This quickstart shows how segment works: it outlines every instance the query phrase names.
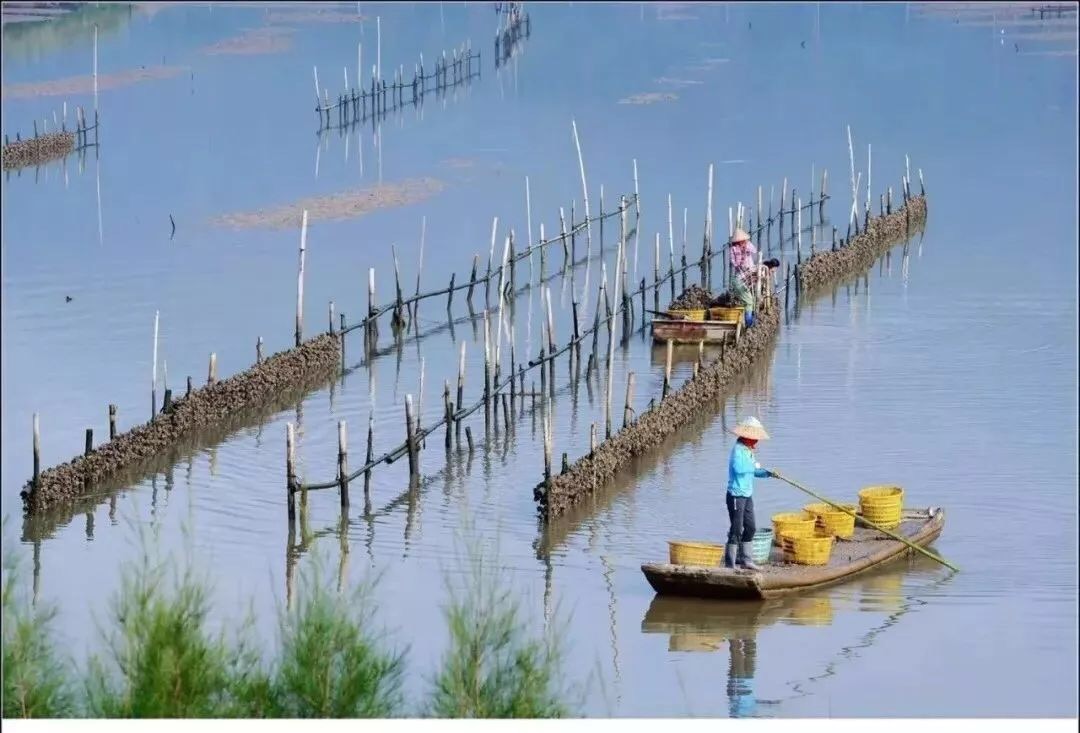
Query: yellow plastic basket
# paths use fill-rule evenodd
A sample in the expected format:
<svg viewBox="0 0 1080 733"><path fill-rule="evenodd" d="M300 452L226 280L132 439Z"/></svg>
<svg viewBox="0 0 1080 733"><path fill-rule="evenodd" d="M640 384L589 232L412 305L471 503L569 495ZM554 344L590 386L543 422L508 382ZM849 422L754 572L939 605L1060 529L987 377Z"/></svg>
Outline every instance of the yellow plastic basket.
<svg viewBox="0 0 1080 733"><path fill-rule="evenodd" d="M673 318L680 318L693 321L705 321L706 309L668 309L667 314Z"/></svg>
<svg viewBox="0 0 1080 733"><path fill-rule="evenodd" d="M832 536L793 537L786 543L785 552L789 561L797 564L808 565L826 565L829 560L834 539Z"/></svg>
<svg viewBox="0 0 1080 733"><path fill-rule="evenodd" d="M805 512L780 513L772 516L775 541L783 547L784 539L814 535L815 517Z"/></svg>
<svg viewBox="0 0 1080 733"><path fill-rule="evenodd" d="M841 511L825 503L815 503L804 506L804 510L815 517L817 528L833 536L846 539L853 536L855 519L854 514L856 505L840 505L851 510L852 514Z"/></svg>
<svg viewBox="0 0 1080 733"><path fill-rule="evenodd" d="M669 559L671 564L680 565L714 567L719 565L723 557L724 551L723 546L708 543L692 542L669 541Z"/></svg>
<svg viewBox="0 0 1080 733"><path fill-rule="evenodd" d="M729 322L738 322L744 318L744 307L712 307L708 309L710 320Z"/></svg>
<svg viewBox="0 0 1080 733"><path fill-rule="evenodd" d="M860 512L864 518L875 524L888 529L894 528L900 524L903 504L904 490L898 486L870 486L859 491L860 507Z"/></svg>

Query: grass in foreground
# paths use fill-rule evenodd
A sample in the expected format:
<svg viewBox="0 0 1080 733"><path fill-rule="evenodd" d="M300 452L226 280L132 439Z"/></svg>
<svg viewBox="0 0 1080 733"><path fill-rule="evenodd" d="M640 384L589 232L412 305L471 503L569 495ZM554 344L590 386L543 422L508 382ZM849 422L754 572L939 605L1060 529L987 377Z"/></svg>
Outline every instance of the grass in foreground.
<svg viewBox="0 0 1080 733"><path fill-rule="evenodd" d="M267 660L258 652L247 622L232 634L210 629L209 585L190 571L176 573L174 564L144 560L123 569L122 582L105 623L106 652L92 657L84 671L59 654L54 629L55 610L37 611L16 592L18 572L7 565L3 587L3 717L216 718L383 718L401 716L524 718L561 717L570 709L558 687L560 654L551 638L533 638L506 583L476 555L464 587L452 595L445 611L451 641L426 698L409 704L401 693L407 659L370 625L374 609L368 587L345 596L324 586L318 570L305 580L292 608L280 612L280 639Z"/></svg>

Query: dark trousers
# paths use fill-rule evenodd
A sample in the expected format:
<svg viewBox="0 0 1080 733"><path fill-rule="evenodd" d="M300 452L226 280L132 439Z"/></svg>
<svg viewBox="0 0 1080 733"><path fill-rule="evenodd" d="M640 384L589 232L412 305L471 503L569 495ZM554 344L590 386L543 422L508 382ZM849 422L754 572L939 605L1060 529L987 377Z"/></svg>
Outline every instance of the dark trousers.
<svg viewBox="0 0 1080 733"><path fill-rule="evenodd" d="M753 539L756 529L752 497L736 497L729 493L726 496L726 504L729 516L730 528L728 536L728 544L736 544L740 542L749 542Z"/></svg>

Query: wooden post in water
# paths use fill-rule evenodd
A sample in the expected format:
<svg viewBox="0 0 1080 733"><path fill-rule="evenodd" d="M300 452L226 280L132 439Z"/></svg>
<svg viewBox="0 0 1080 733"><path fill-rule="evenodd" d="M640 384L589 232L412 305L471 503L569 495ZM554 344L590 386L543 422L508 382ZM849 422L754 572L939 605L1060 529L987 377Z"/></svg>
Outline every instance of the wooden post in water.
<svg viewBox="0 0 1080 733"><path fill-rule="evenodd" d="M208 385L216 384L217 380L216 353L211 353L209 357L208 380Z"/></svg>
<svg viewBox="0 0 1080 733"><path fill-rule="evenodd" d="M666 343L665 370L664 375L662 397L666 398L670 390L673 347L673 341L667 338Z"/></svg>
<svg viewBox="0 0 1080 733"><path fill-rule="evenodd" d="M596 423L592 422L590 428L590 448L589 455L593 456L595 453L597 445L597 432Z"/></svg>
<svg viewBox="0 0 1080 733"><path fill-rule="evenodd" d="M608 347L607 380L605 394L605 437L610 439L612 432L612 387L615 335L617 320L611 315L608 330ZM621 231L617 254L615 277L615 293L619 293L620 281L623 259L626 255L626 238L625 225ZM624 224L626 206L625 197L620 197L620 210Z"/></svg>
<svg viewBox="0 0 1080 733"><path fill-rule="evenodd" d="M669 192L667 199L668 207L668 229L669 251L669 273L671 278L670 289L673 302L676 297L676 289L674 261L674 246L673 223L673 218L672 197Z"/></svg>
<svg viewBox="0 0 1080 733"><path fill-rule="evenodd" d="M109 436L111 440L115 438L117 433L117 406L113 404L108 405L109 427Z"/></svg>
<svg viewBox="0 0 1080 733"><path fill-rule="evenodd" d="M287 495L287 507L288 521L290 529L294 526L296 513L295 498L295 475L294 468L295 454L294 431L293 423L289 422L286 426L286 473Z"/></svg>
<svg viewBox="0 0 1080 733"><path fill-rule="evenodd" d="M334 301L330 300L328 308L329 332L331 335L335 334L335 322L334 316L335 314Z"/></svg>
<svg viewBox="0 0 1080 733"><path fill-rule="evenodd" d="M263 360L263 339L261 336L257 338L256 347L256 364L261 364Z"/></svg>
<svg viewBox="0 0 1080 733"><path fill-rule="evenodd" d="M415 429L415 425L413 415L413 403L411 394L407 394L405 404L406 440L409 467L410 485L412 484L418 475L418 453L416 444Z"/></svg>
<svg viewBox="0 0 1080 733"><path fill-rule="evenodd" d="M303 298L304 272L308 219L308 212L305 208L302 215L301 238L299 255L298 281L295 332L295 344L298 348L302 344Z"/></svg>
<svg viewBox="0 0 1080 733"><path fill-rule="evenodd" d="M623 428L627 427L632 422L633 408L632 410L633 401L635 377L634 371L628 374L624 404L624 415Z"/></svg>
<svg viewBox="0 0 1080 733"><path fill-rule="evenodd" d="M186 378L186 396L190 396L193 390L192 379L190 375Z"/></svg>
<svg viewBox="0 0 1080 733"><path fill-rule="evenodd" d="M89 456L93 449L93 428L87 428L85 432L84 456Z"/></svg>
<svg viewBox="0 0 1080 733"><path fill-rule="evenodd" d="M453 429L453 404L450 398L449 380L444 380L444 418L446 425L444 444L445 449L448 450L451 448Z"/></svg>
<svg viewBox="0 0 1080 733"><path fill-rule="evenodd" d="M544 479L545 487L550 487L551 479L552 447L552 434L550 424L550 413L545 409L543 421L544 443Z"/></svg>
<svg viewBox="0 0 1080 733"><path fill-rule="evenodd" d="M338 422L338 466L340 506L343 513L348 511L349 504L348 471L347 430L346 421L342 420Z"/></svg>
<svg viewBox="0 0 1080 733"><path fill-rule="evenodd" d="M485 427L489 426L490 418L491 371L490 324L487 309L484 312L484 380L483 395L485 418Z"/></svg>
<svg viewBox="0 0 1080 733"><path fill-rule="evenodd" d="M459 410L464 403L465 367L466 353L466 342L462 341L460 350L459 365L456 396L456 405ZM460 419L456 426L456 435L460 440L461 428Z"/></svg>
<svg viewBox="0 0 1080 733"><path fill-rule="evenodd" d="M152 421L158 412L158 317L161 311L153 311L153 365L150 370L150 418Z"/></svg>
<svg viewBox="0 0 1080 733"><path fill-rule="evenodd" d="M365 464L368 468L365 470L364 487L365 500L369 499L370 489L371 472L370 465L373 459L374 454L373 441L373 410L369 410L366 453Z"/></svg>

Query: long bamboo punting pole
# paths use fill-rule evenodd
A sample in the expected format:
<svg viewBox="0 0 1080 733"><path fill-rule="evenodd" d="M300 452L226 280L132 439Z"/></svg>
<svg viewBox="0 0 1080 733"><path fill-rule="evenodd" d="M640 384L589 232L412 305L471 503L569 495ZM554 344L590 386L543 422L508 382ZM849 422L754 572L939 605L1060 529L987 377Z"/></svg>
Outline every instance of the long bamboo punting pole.
<svg viewBox="0 0 1080 733"><path fill-rule="evenodd" d="M578 157L582 183L585 212L587 239L587 254L591 258L591 223L589 202L585 170L579 136L576 125L576 121L572 120L572 130Z"/></svg>
<svg viewBox="0 0 1080 733"><path fill-rule="evenodd" d="M872 522L864 517L858 517L849 509L826 498L773 470L772 473L774 477L806 493L820 501L829 505L836 509L856 518L861 522L879 531L917 551L929 558L959 573L959 568L941 557L914 543L902 536Z"/></svg>

